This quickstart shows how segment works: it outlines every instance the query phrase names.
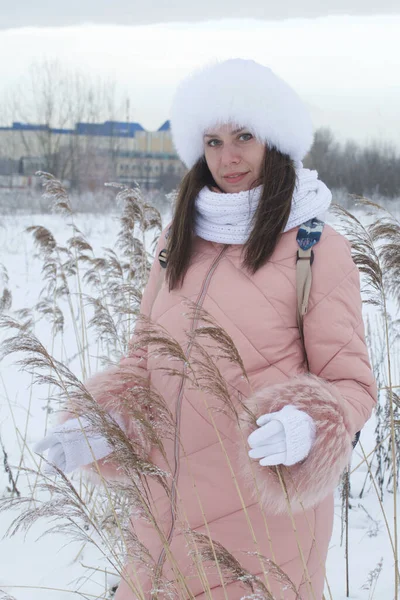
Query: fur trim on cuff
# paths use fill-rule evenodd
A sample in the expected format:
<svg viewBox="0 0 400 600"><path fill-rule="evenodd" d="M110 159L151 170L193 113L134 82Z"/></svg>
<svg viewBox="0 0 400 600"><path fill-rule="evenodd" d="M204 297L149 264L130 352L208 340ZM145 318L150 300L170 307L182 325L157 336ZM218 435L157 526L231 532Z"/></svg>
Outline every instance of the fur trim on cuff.
<svg viewBox="0 0 400 600"><path fill-rule="evenodd" d="M125 414L118 402L118 398L137 382L132 370L126 367L112 366L103 371L96 374L85 382L85 387L97 403L102 406L104 410L111 413L115 412L121 416L124 424L123 428L128 438L135 441L135 447L142 459L146 460L150 456L151 445L144 425L137 419ZM112 454L97 461L100 472L106 480L121 481L125 480L123 472L118 470L118 464L112 461ZM91 463L80 468L87 478L97 483L100 479L95 463ZM77 418L72 405L69 410L62 411L58 417L58 423L63 423L70 418Z"/></svg>
<svg viewBox="0 0 400 600"><path fill-rule="evenodd" d="M259 390L247 400L246 404L256 418L264 414L278 411L285 406L292 405L310 415L314 420L316 427L316 438L309 455L301 462L289 467L279 466L280 473L287 489L291 510L295 512L315 506L336 488L343 471L349 463L352 449L352 441L351 428L343 400L338 389L332 384L312 374L308 374L295 377L284 383L275 384ZM255 477L263 508L269 513L278 514L287 512L288 507L276 467L261 466L258 462L247 455L248 448L241 443L239 447L239 459L241 472L247 484L254 492L255 499L257 495L254 484ZM247 414L243 413L240 420L245 438L255 429Z"/></svg>

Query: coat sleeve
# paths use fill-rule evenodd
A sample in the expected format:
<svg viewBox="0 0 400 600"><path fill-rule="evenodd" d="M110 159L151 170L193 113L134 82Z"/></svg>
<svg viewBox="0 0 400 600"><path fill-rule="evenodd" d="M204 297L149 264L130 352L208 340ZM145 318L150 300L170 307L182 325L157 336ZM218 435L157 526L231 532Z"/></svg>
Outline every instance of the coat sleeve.
<svg viewBox="0 0 400 600"><path fill-rule="evenodd" d="M332 385L339 397L346 419L346 427L352 439L370 417L377 400L377 386L371 367L365 336L360 289L360 273L352 258L350 243L342 236L334 232L329 243L323 247L314 274L314 280L323 279L324 262L331 272L327 294L316 282L315 290L311 299L309 311L305 319L305 344L311 372Z"/></svg>
<svg viewBox="0 0 400 600"><path fill-rule="evenodd" d="M255 416L276 411L290 404L306 412L313 418L316 425L316 440L307 459L291 467L280 467L293 511L314 506L333 491L350 460L354 436L363 426L370 416L377 399L377 388L369 359L364 330L359 271L352 258L350 244L346 239L331 228L326 227L327 231L315 250L315 258L312 270L313 279L308 310L304 320L304 334L310 372L258 391L250 399L249 406ZM275 512L284 512L287 505L276 468L262 467L257 462L255 466L257 479L264 491L263 496L265 507Z"/></svg>
<svg viewBox="0 0 400 600"><path fill-rule="evenodd" d="M122 419L123 427L127 436L135 441L136 448L143 458L148 457L151 448L146 433L146 429L138 419L133 419L122 405L121 398L128 389L138 384L142 385L148 380L147 361L147 348L137 347L138 331L138 321L135 330L130 341L128 353L118 363L94 375L84 382L85 387L95 401L103 407L107 412L119 415ZM158 254L165 246L166 242L165 237L168 227L162 231L158 242L154 261L151 268L148 281L143 292L140 310L140 314L147 317L151 317L151 310L159 289L161 273L161 267L158 258ZM117 480L124 478L118 474L117 465L107 457L98 461L97 464L103 477L109 480ZM77 416L71 403L59 416L57 422L62 423L69 419ZM92 463L81 468L88 474L92 474L93 481L98 481L96 466Z"/></svg>

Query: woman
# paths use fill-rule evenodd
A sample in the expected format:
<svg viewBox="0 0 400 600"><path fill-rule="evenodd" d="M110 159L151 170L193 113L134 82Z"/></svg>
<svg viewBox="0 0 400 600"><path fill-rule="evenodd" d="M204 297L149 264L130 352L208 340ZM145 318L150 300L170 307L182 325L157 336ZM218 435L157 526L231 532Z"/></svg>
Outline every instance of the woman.
<svg viewBox="0 0 400 600"><path fill-rule="evenodd" d="M141 311L182 345L186 356L179 366L182 377L168 375L164 369L171 365L162 353L147 352L138 342L139 328L133 339L132 351L119 365L91 379L86 385L96 401L111 411L143 455L169 474L166 489L150 479L151 505L166 540L164 545L153 525L144 519L134 520L134 531L154 560L152 573L186 588L178 597L237 600L252 593L243 581L251 575L259 577L253 589L266 598L322 600L324 584L324 568L333 522L333 491L350 458L354 436L366 422L376 401L376 386L370 366L364 335L358 274L347 240L326 224L314 252L313 283L304 322L304 341L310 373L306 371L304 350L296 320L296 237L300 224L325 214L331 202L331 194L314 172L303 168L301 161L310 148L313 137L309 114L295 92L269 69L252 61L233 59L204 68L181 82L173 101L171 125L176 150L189 169L180 187L172 223L161 235L155 260L143 298ZM232 411L221 397L189 384L185 376L199 348L189 334L201 325L205 314L230 336L244 364L218 356L210 338L206 343L231 394ZM121 408L117 401L139 376L150 379L152 389L161 394L172 414L174 433L163 440L165 455L149 441L142 424ZM129 559L115 599L150 598L154 578ZM117 466L103 458L111 449L97 440L93 450L104 478L118 478ZM193 568L194 558L208 542L208 558L217 563L212 569ZM224 563L224 547L242 566L227 583L224 573L235 570L235 561ZM61 427L52 442L52 457L56 457L56 443L73 433ZM206 535L191 548L187 529ZM167 249L167 263L164 280L162 259ZM78 463L92 462L79 454ZM76 445L83 440L79 430ZM184 300L192 303L189 311Z"/></svg>

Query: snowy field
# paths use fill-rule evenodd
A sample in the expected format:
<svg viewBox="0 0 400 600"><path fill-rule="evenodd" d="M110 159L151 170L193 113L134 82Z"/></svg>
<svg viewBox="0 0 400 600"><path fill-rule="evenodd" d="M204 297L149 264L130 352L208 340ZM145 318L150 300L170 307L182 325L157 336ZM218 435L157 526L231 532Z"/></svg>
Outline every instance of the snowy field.
<svg viewBox="0 0 400 600"><path fill-rule="evenodd" d="M99 552L92 547L83 548L81 543L71 542L59 534L48 535L38 539L51 525L42 518L29 532L25 539L22 531L11 538L5 537L0 543L0 588L18 600L71 600L75 598L107 598L103 591L118 581L116 576L104 574L105 563ZM349 559L350 597L354 600L391 600L394 596L394 561L382 511L364 463L351 475L352 505L350 512ZM46 419L46 397L49 390L44 386L31 386L30 375L19 372L15 364L16 356L4 358L0 365L0 436L21 495L30 495L36 479L17 472L18 466L38 468L38 458L31 450L33 444L42 437ZM0 222L0 262L7 267L13 299L12 310L30 307L38 300L43 284L41 270L42 262L34 257L35 252L32 236L24 231L27 226L42 225L50 229L61 245L71 234L62 216L50 215L17 216L3 216ZM341 539L341 500L337 492L334 530L329 553L327 578L331 594L326 588L325 599L342 600L346 599L345 558L345 546ZM112 247L115 243L118 225L114 216L85 214L76 218L76 224L89 239L96 253L101 254L103 246ZM75 356L76 346L72 328L67 326L64 334L56 338L52 351L57 358L68 361L68 367L80 377L81 365ZM52 345L51 327L44 318L35 323L35 333L47 348ZM362 432L362 443L366 454L375 446L373 419ZM390 527L393 533L393 495L386 492L383 503ZM0 496L6 494L10 479L0 466ZM4 535L11 521L11 513L2 513L0 517L0 536ZM94 371L100 368L93 345L90 370ZM354 453L353 468L359 464L363 457L359 446ZM396 383L400 383L399 370L395 371ZM40 501L40 493L36 490L33 495ZM0 332L1 337L9 336L10 332Z"/></svg>

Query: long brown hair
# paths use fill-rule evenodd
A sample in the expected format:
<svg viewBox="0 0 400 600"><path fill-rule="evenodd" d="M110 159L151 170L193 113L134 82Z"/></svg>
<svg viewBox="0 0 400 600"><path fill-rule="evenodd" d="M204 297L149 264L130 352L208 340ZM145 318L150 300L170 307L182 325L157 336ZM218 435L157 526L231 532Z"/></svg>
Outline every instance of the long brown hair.
<svg viewBox="0 0 400 600"><path fill-rule="evenodd" d="M243 248L244 255L243 266L253 275L271 256L290 215L291 203L296 181L296 173L292 159L287 155L280 152L273 147L266 146L259 180L254 183L253 187L263 184L262 194L256 211L253 218L253 225L251 233ZM174 214L170 230L168 242L168 261L166 275L170 290L182 285L186 273L190 263L195 221L195 200L201 189L205 186L217 186L203 156L188 172L182 180L175 203Z"/></svg>

